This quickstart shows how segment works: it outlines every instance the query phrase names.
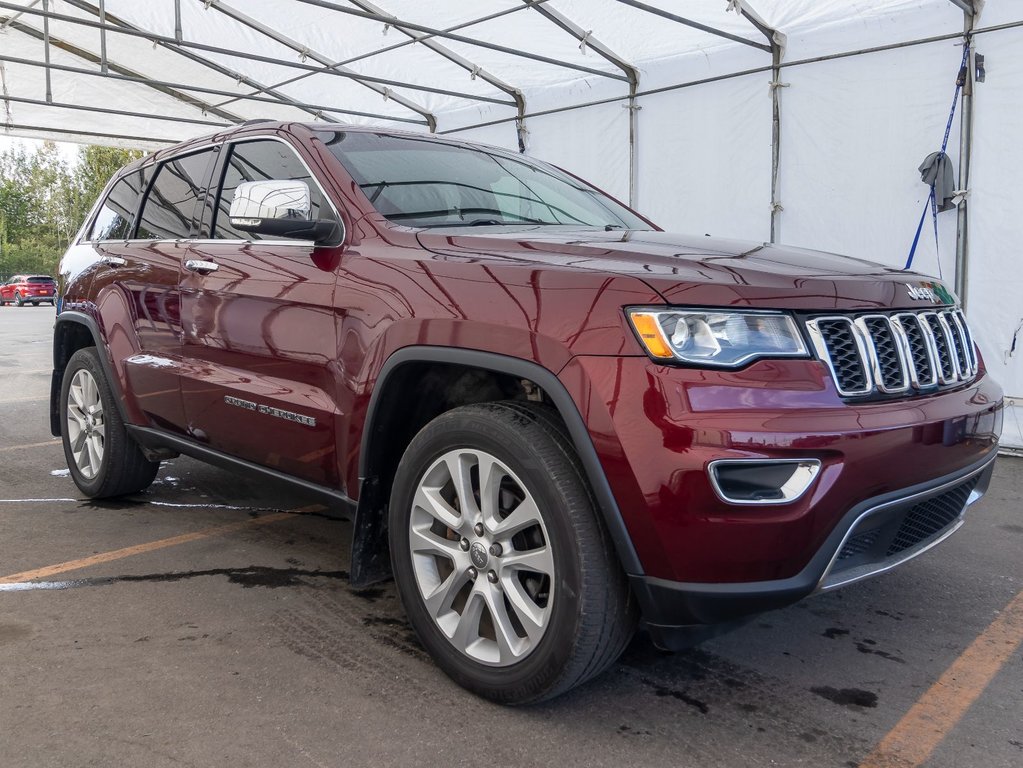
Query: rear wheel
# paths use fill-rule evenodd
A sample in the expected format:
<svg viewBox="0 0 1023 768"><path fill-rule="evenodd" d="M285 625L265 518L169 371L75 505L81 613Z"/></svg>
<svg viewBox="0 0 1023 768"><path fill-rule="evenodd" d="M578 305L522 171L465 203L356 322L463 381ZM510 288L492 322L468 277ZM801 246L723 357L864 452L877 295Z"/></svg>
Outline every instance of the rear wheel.
<svg viewBox="0 0 1023 768"><path fill-rule="evenodd" d="M64 451L71 475L78 488L86 495L93 498L113 497L133 493L148 487L158 471L159 463L148 461L127 432L94 347L89 347L74 353L65 370L61 393L61 428Z"/></svg>
<svg viewBox="0 0 1023 768"><path fill-rule="evenodd" d="M31 302L33 306L39 306L39 303L41 302L36 301L32 301L34 302Z"/></svg>
<svg viewBox="0 0 1023 768"><path fill-rule="evenodd" d="M532 404L496 403L461 407L445 413L426 426L412 441L401 461L392 491L389 525L392 560L399 593L413 627L438 664L459 684L486 698L506 704L530 703L554 697L600 673L618 657L630 638L635 625L635 612L628 586L600 520L574 448L543 408Z"/></svg>

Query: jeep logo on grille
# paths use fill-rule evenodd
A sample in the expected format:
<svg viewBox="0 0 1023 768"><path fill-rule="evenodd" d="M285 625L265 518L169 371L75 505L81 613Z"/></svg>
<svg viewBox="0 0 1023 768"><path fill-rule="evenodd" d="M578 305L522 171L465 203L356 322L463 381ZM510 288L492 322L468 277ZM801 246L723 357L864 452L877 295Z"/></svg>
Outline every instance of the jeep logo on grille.
<svg viewBox="0 0 1023 768"><path fill-rule="evenodd" d="M910 298L917 300L922 300L926 299L936 303L938 300L932 288L925 286L915 286L911 284L906 284Z"/></svg>
<svg viewBox="0 0 1023 768"><path fill-rule="evenodd" d="M917 285L907 283L906 285L910 298L916 300L929 300L934 303L955 304L956 302L955 298L944 286L937 282L923 282Z"/></svg>

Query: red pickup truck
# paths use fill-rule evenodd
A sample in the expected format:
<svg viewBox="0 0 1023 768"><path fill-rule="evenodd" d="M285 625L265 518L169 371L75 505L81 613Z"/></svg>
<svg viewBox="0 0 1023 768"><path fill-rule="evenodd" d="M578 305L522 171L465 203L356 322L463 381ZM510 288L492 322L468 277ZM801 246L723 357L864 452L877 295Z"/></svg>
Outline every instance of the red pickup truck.
<svg viewBox="0 0 1023 768"><path fill-rule="evenodd" d="M259 122L166 149L127 166L114 177L60 265L50 428L62 438L72 477L84 494L96 497L135 493L152 482L161 460L179 453L312 489L349 510L354 522L350 577L357 586L393 576L410 621L433 658L459 683L498 702L517 703L548 699L599 673L617 658L641 618L656 644L675 649L720 626L889 570L934 546L958 528L990 479L1002 420L1002 391L988 376L955 295L937 280L863 261L783 246L668 233L575 176L522 155L430 136L339 126Z"/></svg>

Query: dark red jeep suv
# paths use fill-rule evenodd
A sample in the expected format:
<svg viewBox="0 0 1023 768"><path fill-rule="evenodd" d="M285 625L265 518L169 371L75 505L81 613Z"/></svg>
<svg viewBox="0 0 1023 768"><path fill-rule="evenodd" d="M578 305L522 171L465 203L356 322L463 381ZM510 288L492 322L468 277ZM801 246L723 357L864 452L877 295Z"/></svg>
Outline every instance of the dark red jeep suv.
<svg viewBox="0 0 1023 768"><path fill-rule="evenodd" d="M262 121L166 149L125 167L110 183L60 267L50 418L78 487L93 498L138 492L152 482L160 461L179 453L296 484L349 507L355 521L350 578L359 585L393 576L411 624L440 666L463 686L499 702L516 703L547 699L597 674L615 660L641 619L661 647L681 648L708 625L718 626L883 572L925 551L956 530L990 479L1001 424L1002 394L985 370L956 297L938 281L858 260L781 246L669 234L577 177L519 154L417 134Z"/></svg>

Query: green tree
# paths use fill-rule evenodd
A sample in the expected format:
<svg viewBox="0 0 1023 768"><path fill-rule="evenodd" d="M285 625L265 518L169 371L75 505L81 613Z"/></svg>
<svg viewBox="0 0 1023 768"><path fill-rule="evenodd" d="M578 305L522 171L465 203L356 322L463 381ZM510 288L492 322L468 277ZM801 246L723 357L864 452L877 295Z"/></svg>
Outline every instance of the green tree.
<svg viewBox="0 0 1023 768"><path fill-rule="evenodd" d="M32 152L19 146L0 154L0 277L27 272L54 275L59 259L76 235L96 199L114 172L127 163L142 156L138 151L92 146L81 147L72 165L65 162L55 144L48 141Z"/></svg>

